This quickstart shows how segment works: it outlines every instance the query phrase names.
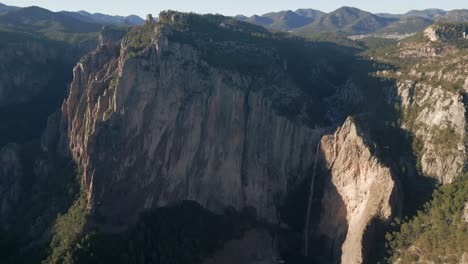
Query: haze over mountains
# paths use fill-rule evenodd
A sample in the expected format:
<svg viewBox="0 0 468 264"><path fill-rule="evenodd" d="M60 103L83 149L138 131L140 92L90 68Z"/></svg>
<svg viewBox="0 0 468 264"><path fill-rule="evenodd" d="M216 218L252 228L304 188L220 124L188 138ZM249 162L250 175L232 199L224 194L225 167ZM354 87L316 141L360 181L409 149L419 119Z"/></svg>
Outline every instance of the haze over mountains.
<svg viewBox="0 0 468 264"><path fill-rule="evenodd" d="M144 23L143 19L135 15L125 16L115 16L97 13L92 14L88 12L84 11L72 12L68 11L54 12L38 7L27 7L23 8L12 6L8 6L0 3L0 15L11 11L26 10L36 10L34 11L25 11L28 12L37 12L35 13L28 13L27 15L34 19L37 16L44 18L49 17L53 19L53 16L60 17L72 17L76 19L80 20L84 22L100 24L121 25L126 25L130 26L135 25L140 25ZM21 16L21 13L17 14ZM56 15L52 15L53 12Z"/></svg>
<svg viewBox="0 0 468 264"><path fill-rule="evenodd" d="M309 33L332 32L342 33L347 35L375 33L379 32L394 33L403 33L416 32L420 31L429 25L437 21L450 22L459 22L468 21L468 10L458 10L446 11L437 9L417 10L410 11L405 14L375 14L351 7L342 7L332 12L326 13L312 9L301 9L294 11L285 11L268 13L263 15L255 15L250 17L240 16L236 16L237 19L264 26L272 30L291 31L303 34Z"/></svg>
<svg viewBox="0 0 468 264"><path fill-rule="evenodd" d="M291 31L300 34L311 34L323 32L334 32L349 35L376 33L393 33L402 34L418 32L435 22L459 22L468 21L468 10L464 9L447 11L438 9L412 10L404 14L371 13L357 8L349 7L344 6L328 14L319 10L307 8L302 9L271 12L261 15L254 15L250 17L239 15L235 16L236 19L263 26L271 30L286 31ZM140 17L135 15L125 16L114 16L97 13L92 14L85 11L72 12L68 11L56 12L79 20L90 23L114 25L141 25L145 21ZM0 3L0 14L21 9L20 7L8 6Z"/></svg>

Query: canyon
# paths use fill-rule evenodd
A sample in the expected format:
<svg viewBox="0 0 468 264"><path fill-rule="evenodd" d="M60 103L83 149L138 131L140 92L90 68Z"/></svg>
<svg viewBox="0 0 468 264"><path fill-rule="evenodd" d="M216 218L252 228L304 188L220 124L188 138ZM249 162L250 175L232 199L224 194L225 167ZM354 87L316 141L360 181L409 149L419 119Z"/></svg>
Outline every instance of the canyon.
<svg viewBox="0 0 468 264"><path fill-rule="evenodd" d="M464 42L436 26L387 48L364 51L357 46L309 40L268 31L262 27L219 15L201 15L164 11L155 19L149 14L144 25L127 28L104 27L92 42L96 49L82 48L76 53L86 53L75 66L68 93L59 111L50 115L39 142L20 145L10 143L0 147L0 232L15 230L15 217L24 213L31 204L48 199L50 207L27 215L35 225L27 229L28 247L51 240L51 247L44 263L99 263L113 259L104 255L115 250L119 262L137 255L142 263L164 263L164 257L195 259L201 263L368 263L386 260L385 235L396 219L416 214L428 200L437 183L449 186L463 178L467 171L467 127L468 59ZM0 100L30 101L12 88L2 90ZM174 230L177 254L159 244L168 239L167 230ZM36 93L51 78L45 73L38 86L26 90ZM59 192L42 192L51 182ZM53 58L40 45L32 50ZM212 223L213 235L206 231L205 223ZM13 77L18 86L28 78ZM188 226L171 226L180 221ZM24 190L25 181L33 187ZM193 217L194 226L185 222ZM4 83L11 84L9 76Z"/></svg>

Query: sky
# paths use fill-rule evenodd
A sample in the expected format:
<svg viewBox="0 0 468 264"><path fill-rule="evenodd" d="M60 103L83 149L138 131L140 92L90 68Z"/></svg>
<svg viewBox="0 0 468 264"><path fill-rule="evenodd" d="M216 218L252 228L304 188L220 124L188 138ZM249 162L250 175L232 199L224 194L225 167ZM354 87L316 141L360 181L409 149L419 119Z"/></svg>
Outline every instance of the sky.
<svg viewBox="0 0 468 264"><path fill-rule="evenodd" d="M124 0L24 0L0 0L3 4L23 7L35 5L54 11L63 11L61 10L74 11L85 10L92 13L96 12L115 15L127 15L134 14L144 17L150 13L156 16L160 11L169 9L180 11L202 13L218 13L230 16L240 14L246 15L261 14L274 11L287 10L294 10L300 8L312 8L327 12L332 11L342 6L351 6L375 13L404 13L410 10L417 9L438 8L447 10L458 9L468 9L468 0L386 0L382 1L376 0L267 0Z"/></svg>

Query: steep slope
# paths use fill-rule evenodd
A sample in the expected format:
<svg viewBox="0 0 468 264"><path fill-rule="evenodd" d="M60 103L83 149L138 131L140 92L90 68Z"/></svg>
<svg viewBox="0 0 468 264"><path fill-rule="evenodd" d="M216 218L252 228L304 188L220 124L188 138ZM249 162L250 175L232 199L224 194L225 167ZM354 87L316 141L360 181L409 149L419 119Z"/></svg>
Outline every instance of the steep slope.
<svg viewBox="0 0 468 264"><path fill-rule="evenodd" d="M397 35L412 34L420 31L435 22L464 22L468 21L467 10L462 9L458 10L446 11L438 9L417 10L413 10L403 14L388 14L384 13L374 14L350 7L344 6L328 14L314 9L299 9L295 11L284 11L268 13L260 16L256 15L250 17L242 16L235 16L236 19L263 26L272 30L289 31L293 31L299 33L300 35L307 36L318 33L331 32L347 35L378 34L378 35L385 34Z"/></svg>
<svg viewBox="0 0 468 264"><path fill-rule="evenodd" d="M325 182L322 201L322 210L317 232L324 249L323 254L328 263L363 263L364 259L370 253L368 248L373 242L365 241L364 236L374 232L371 222L376 221L388 222L398 215L401 208L401 194L390 169L384 165L372 151L368 136L361 130L352 118L348 118L340 128L332 135L323 137L321 141L321 149L323 153L323 157L330 179Z"/></svg>
<svg viewBox="0 0 468 264"><path fill-rule="evenodd" d="M71 156L82 168L83 191L77 199L66 215L58 217L47 263L58 263L80 257L84 250L97 250L110 241L118 243L119 261L135 256L142 256L157 263L168 263L151 253L164 251L164 256L186 261L195 255L205 257L225 239L230 239L225 248L214 253L213 259L221 259L244 243L259 243L259 249L270 258L286 256L279 245L267 246L276 238L250 230L261 224L294 237L288 249L297 248L297 233L306 233L304 238L323 242L310 247L310 252L323 250L323 262L363 263L369 260L383 225L399 214L401 197L395 174L402 178L415 176L403 164L413 162L396 149L413 137L423 142L421 170L445 183L452 181L456 173L463 170L466 119L463 100L466 57L463 50L439 41L419 43L414 38L393 47L396 58L381 50L374 59L389 62L400 59L409 64L397 68L356 57L357 49L317 41L313 42L270 32L261 27L220 16L162 12L157 23L149 16L145 24L128 32L104 30L96 50L81 59L74 69L69 95L61 110L61 123L51 120L44 140L57 147L59 153ZM208 228L202 219L233 217L241 211L254 222L234 235L220 236L215 232L208 248L196 249ZM372 128L365 132L351 117L343 123L346 116L357 114ZM186 224L190 217L179 213L181 208L198 217L196 230ZM401 124L387 107L388 102L401 109ZM377 66L386 68L376 75L390 80L384 83L368 73ZM429 84L436 79L423 78L411 69L421 70L440 81L440 85ZM144 233L166 238L174 248L164 249L165 240L154 241ZM51 214L63 211L65 205L59 203L50 210ZM431 63L437 63L443 72L427 70ZM335 129L337 125L341 125L334 135L322 137L324 133ZM408 132L404 137L390 137L402 130ZM159 212L167 210L171 216L160 218ZM280 242L286 244L291 241L278 235ZM178 255L179 246L190 252ZM407 86L409 80L421 83L414 86ZM439 135L434 126L447 130ZM195 249L189 245L192 238L196 241ZM59 189L65 191L67 185L62 182ZM173 230L180 235L173 236L166 230ZM414 110L417 122L410 121ZM90 239L95 230L99 239ZM309 221L312 228L302 229ZM316 152L319 141L322 154ZM184 200L194 201L186 207ZM224 225L218 231L225 232Z"/></svg>
<svg viewBox="0 0 468 264"><path fill-rule="evenodd" d="M468 10L464 9L459 9L461 10L453 10L448 12L442 16L436 18L437 21L446 22L468 22Z"/></svg>
<svg viewBox="0 0 468 264"><path fill-rule="evenodd" d="M311 18L315 20L320 17L326 14L326 13L323 12L318 10L310 9L298 9L295 11L294 12L301 16Z"/></svg>
<svg viewBox="0 0 468 264"><path fill-rule="evenodd" d="M2 164L0 171L0 219L2 224L2 228L0 231L10 228L9 223L5 220L11 215L11 211L16 207L19 199L20 193L20 184L23 172L19 155L19 148L16 144L7 145L0 149L0 164Z"/></svg>
<svg viewBox="0 0 468 264"><path fill-rule="evenodd" d="M384 50L379 54L374 54L377 59L400 66L394 70L378 72L378 76L397 80L397 94L393 95L391 100L401 107L401 127L414 135L413 148L416 154L418 168L422 174L434 177L443 183L450 183L459 175L467 169L466 146L467 130L467 111L466 98L468 73L465 66L468 60L467 53L464 47L466 40L463 39L463 24L456 24L452 26L448 25L430 27L425 33L435 41L430 40L421 34L403 42L397 47L391 47Z"/></svg>
<svg viewBox="0 0 468 264"><path fill-rule="evenodd" d="M48 115L57 110L67 94L67 87L71 81L72 77L70 70L79 58L96 47L98 43L98 33L101 28L99 24L86 24L79 20L71 19L46 10L35 8L25 8L0 16L0 58L2 62L0 66L0 117L3 121L0 127L0 147L9 142L21 143L34 138L38 138L45 127ZM80 26L84 26L84 32ZM79 31L75 32L78 27Z"/></svg>
<svg viewBox="0 0 468 264"><path fill-rule="evenodd" d="M0 196L1 206L0 221L2 225L0 229L0 257L3 263L39 263L48 255L47 248L51 235L51 230L57 215L66 212L75 198L79 185L76 180L73 161L57 155L58 115L48 116L58 110L68 92L68 86L72 79L71 68L81 56L98 45L97 31L96 38L85 45L79 37L77 43L64 41L52 40L31 28L31 33L11 31L0 31L0 60L2 61L0 79L0 117L2 121L0 128ZM106 28L101 33L100 46L123 35L119 29ZM47 132L43 132L47 125Z"/></svg>
<svg viewBox="0 0 468 264"><path fill-rule="evenodd" d="M288 10L289 11L284 11L276 13L270 13L262 15L262 17L268 18L272 20L272 23L268 27L272 29L279 30L287 31L296 28L301 27L310 23L316 18L312 17L302 16L295 12Z"/></svg>
<svg viewBox="0 0 468 264"><path fill-rule="evenodd" d="M213 213L234 215L241 212L253 219L253 224L211 255L214 259L223 258L237 248L239 238L248 243L253 240L248 230L262 224L270 227L279 240L278 245L258 248L270 258L282 256L294 263L294 259L314 260L313 254L302 258L297 249L305 248L304 252L311 253L320 247L313 244L317 237L326 237L325 260L346 260L360 264L369 254L369 246L362 237L378 236L372 221L389 221L399 207L396 185L389 169L371 150L368 136L363 135L351 119L345 122L335 138L326 136L322 141L323 156L317 152L317 146L325 132L332 130L348 116L357 113L376 112L374 107L384 108L382 90L370 88L388 85L368 75L368 62L356 57L354 50L329 43L311 42L270 32L261 27L220 16L162 12L156 24L150 16L145 25L132 30L118 43L109 42L83 58L75 68L69 96L62 108L62 143L68 146L75 161L83 167L83 182L90 213L86 228L122 241L134 226L140 226L145 212L156 212L161 208L179 206L182 200L191 200ZM348 208L349 214L334 216L337 208ZM97 251L96 245L108 243L93 239L91 251ZM390 111L383 111L378 120L387 120ZM321 167L326 173L315 174L313 167ZM301 243L303 237L313 245L308 248ZM128 244L123 243L118 250L127 250ZM267 235L258 242L272 241ZM317 178L317 186L311 181L312 174ZM308 190L321 189L316 196ZM362 167L353 166L355 158ZM334 229L326 223L337 223ZM361 184L352 184L354 178ZM157 246L160 241L147 247ZM311 228L304 228L306 222Z"/></svg>
<svg viewBox="0 0 468 264"><path fill-rule="evenodd" d="M264 17L262 16L254 15L251 17L245 17L241 18L241 21L245 21L250 23L266 27L270 25L275 22L270 18Z"/></svg>
<svg viewBox="0 0 468 264"><path fill-rule="evenodd" d="M394 22L383 28L378 31L378 33L385 34L389 34L393 33L402 34L414 33L422 31L432 24L433 24L433 21L429 19L421 17L415 16L413 17L405 17L399 20Z"/></svg>
<svg viewBox="0 0 468 264"><path fill-rule="evenodd" d="M99 24L84 22L62 13L55 13L42 8L33 6L33 7L22 8L15 11L12 11L0 16L0 25L5 28L12 30L20 30L28 32L39 31L45 32L53 30L60 31L67 33L82 33L97 32L103 26Z"/></svg>
<svg viewBox="0 0 468 264"><path fill-rule="evenodd" d="M361 87L370 83L367 71L344 70L351 65L360 65L351 52L330 44L310 43L294 38L282 38L256 26L219 16L201 16L169 12L162 12L156 25L150 17L145 25L130 31L121 43L105 45L86 57L76 66L69 96L62 109L63 121L67 129L62 136L64 140L68 139L73 158L84 167L84 181L89 203L93 210L92 223L105 230L123 230L136 221L140 212L192 199L211 211L221 213L228 207L240 211L249 207L258 218L274 224L280 221L278 207L293 190L306 179L314 162L316 146L324 130L364 107ZM310 74L302 74L308 69Z"/></svg>
<svg viewBox="0 0 468 264"><path fill-rule="evenodd" d="M260 16L254 15L250 17L240 16L234 17L239 20L263 26L269 29L283 31L287 31L302 27L313 22L326 13L320 11L311 9L299 9L294 12L290 10L284 11L267 13Z"/></svg>
<svg viewBox="0 0 468 264"><path fill-rule="evenodd" d="M443 16L447 13L447 11L439 9L428 9L424 10L412 10L403 15L406 17L421 17L423 18L432 20L437 19Z"/></svg>
<svg viewBox="0 0 468 264"><path fill-rule="evenodd" d="M3 263L39 263L47 257L48 244L51 237L51 230L58 215L66 212L74 200L79 187L73 164L70 160L63 159L55 155L55 150L52 145L43 148L36 142L25 144L7 144L0 149L0 200L1 204L0 221L1 225L0 232L0 257ZM56 135L51 134L50 138Z"/></svg>
<svg viewBox="0 0 468 264"><path fill-rule="evenodd" d="M276 222L275 199L284 195L288 188L287 183L297 181L304 177L313 159L308 151L319 139L320 131L295 124L275 112L275 102L262 95L268 87L274 95L279 92L292 99L302 93L299 87L286 78L282 63L273 61L271 68L259 68L252 64L250 72L255 71L255 75L246 75L235 69L227 70L215 64L207 64L194 47L204 47L208 42L191 36L191 41L203 41L191 45L184 43L184 31L178 31L189 23L195 32L201 26L212 26L206 20L176 13L163 13L160 17L162 23L157 25L147 23L133 38L130 34L120 47L113 45L99 50L94 54L85 58L75 69L69 97L62 110L69 127L71 149L74 156L85 168L85 181L90 201L105 221L106 226L121 226L134 219L142 209L170 204L184 199L193 200L216 212L222 212L225 207L231 206L239 210L245 207L255 208L257 216ZM217 28L209 38L221 37L209 50L221 53L209 54L213 63L217 56L230 56L221 40L227 37L222 33L232 31L222 28L238 26L227 20L212 17ZM236 48L241 52L254 52L268 60L276 57L262 53L273 51L251 48L239 41ZM110 150L102 140L121 143L111 145L121 148L113 151L116 155L93 155ZM127 199L116 203L123 191L127 192ZM248 58L238 52L242 67L249 67L241 60ZM119 222L108 222L112 219L120 219ZM268 80L278 80L273 83Z"/></svg>
<svg viewBox="0 0 468 264"><path fill-rule="evenodd" d="M63 11L62 13L83 21L88 22L107 25L117 25L115 26L124 25L131 26L141 25L145 22L143 19L135 15L125 16L115 16L98 13L94 13L94 14L84 11L73 12Z"/></svg>
<svg viewBox="0 0 468 264"><path fill-rule="evenodd" d="M454 183L443 186L434 192L432 200L425 205L424 210L420 211L417 216L406 220L398 225L398 231L392 232L387 235L389 242L392 255L388 262L391 263L466 263L468 255L468 174L456 180Z"/></svg>
<svg viewBox="0 0 468 264"><path fill-rule="evenodd" d="M13 11L19 9L19 7L9 6L5 5L0 3L0 14L6 13L10 11Z"/></svg>

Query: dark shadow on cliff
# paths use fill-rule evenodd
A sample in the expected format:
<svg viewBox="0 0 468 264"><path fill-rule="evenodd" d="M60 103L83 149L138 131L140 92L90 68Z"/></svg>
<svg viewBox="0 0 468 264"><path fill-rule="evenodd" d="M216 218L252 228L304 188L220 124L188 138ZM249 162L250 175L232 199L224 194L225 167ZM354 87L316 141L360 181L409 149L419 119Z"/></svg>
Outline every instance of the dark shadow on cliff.
<svg viewBox="0 0 468 264"><path fill-rule="evenodd" d="M317 263L341 263L342 247L347 235L348 229L346 206L332 181L330 172L323 166L320 171L316 189L317 191L317 202L316 206L318 210L318 214L316 218L312 220L311 226L313 227L310 236L311 242L309 248L309 257ZM326 200L334 205L331 207L326 207L322 204ZM321 232L328 232L328 234L333 234L333 237L328 237ZM322 164L324 159L322 158Z"/></svg>
<svg viewBox="0 0 468 264"><path fill-rule="evenodd" d="M417 164L419 163L414 144L415 140L414 135L400 127L402 113L396 109L401 109L401 99L397 96L395 80L383 79L371 75L362 86L365 90L366 100L363 113L355 116L355 120L369 137L369 146L372 152L391 170L397 189L392 199L393 216L399 218L413 215L422 208L425 202L429 201L436 184L434 179L421 174ZM382 260L387 253L385 249L385 233L390 230L390 224L374 219L367 229L363 237L375 240L366 242L363 252L365 263L375 263ZM373 74L378 70L382 70L396 67L391 65L385 65L372 61L363 60L363 64L359 69Z"/></svg>
<svg viewBox="0 0 468 264"><path fill-rule="evenodd" d="M300 120L312 126L327 126L332 131L341 124L347 116L352 115L360 127L366 132L371 150L385 165L391 169L396 185L396 191L391 200L394 218L414 215L430 198L435 185L433 178L422 175L417 167L419 159L416 155L414 135L400 127L401 114L401 100L397 95L397 86L395 80L378 78L373 74L380 70L396 69L396 66L382 63L361 57L358 48L329 43L314 42L316 50L300 59L294 64L288 66L295 81L303 90L308 95L300 100L312 100L314 107L308 108L308 102L293 101L294 107L290 108L280 100L280 105L285 107L283 112L293 120ZM389 230L390 223L380 223L373 221L364 236L373 240L366 242L363 257L369 263L383 259L386 255L384 234ZM304 194L307 190L301 187L294 195L298 202L292 203L297 210L304 208ZM322 65L322 70L326 65L329 69L316 75L310 74L307 70L310 65ZM299 212L293 212L296 216L293 222L295 226L299 226L303 218ZM310 111L300 113L298 105L305 105ZM300 52L296 53L292 52L286 56L300 56ZM340 109L334 113L330 113L328 109ZM317 254L323 254L326 250L321 249ZM336 98L336 93L342 93L340 97ZM357 87L357 92L353 91L353 87ZM322 52L318 56L315 52Z"/></svg>
<svg viewBox="0 0 468 264"><path fill-rule="evenodd" d="M8 63L7 67L1 71L3 75L0 81L4 87L1 95L8 98L1 98L0 113L1 122L0 127L0 147L9 142L22 144L32 140L38 139L46 127L48 116L59 110L62 103L68 94L68 86L73 79L72 69L81 56L88 52L89 48L81 48L61 41L57 41L41 37L33 36L27 34L0 32L0 53L4 63Z"/></svg>
<svg viewBox="0 0 468 264"><path fill-rule="evenodd" d="M331 181L331 176L329 171L325 168L323 154L319 152L318 164L314 188L314 193L311 205L311 216L309 220L308 249L307 256L304 256L305 243L304 238L306 215L309 194L312 175L312 169L309 173L309 177L305 179L289 194L280 208L280 216L281 222L287 225L287 229L278 229L279 238L278 249L283 259L288 263L340 263L341 259L341 247L344 242L348 228L346 216L346 208L344 202ZM326 192L327 199L332 199L335 203L333 207L327 208L323 207L323 199ZM331 238L322 234L321 228L328 227L327 231L335 232L335 237ZM325 216L328 220L324 222L322 221Z"/></svg>
<svg viewBox="0 0 468 264"><path fill-rule="evenodd" d="M364 232L363 239L362 253L363 257L363 264L373 264L378 263L384 258L381 256L385 255L386 250L386 240L385 235L388 230L388 223L377 218L373 218L366 228Z"/></svg>
<svg viewBox="0 0 468 264"><path fill-rule="evenodd" d="M272 63L280 63L287 75L279 77L291 79L300 89L300 93L280 90L269 90L269 86L259 91L259 87L240 87L250 91L261 92L273 102L273 107L279 115L288 117L292 121L304 124L312 128L328 127L332 131L343 122L347 115L359 115L358 119L366 124L373 141L377 143L376 151L384 162L390 166L400 180L406 194L419 184L420 177L406 175L413 175L415 161L408 136L397 127L398 114L388 102L388 94L386 88L392 89L396 84L373 77L368 73L390 66L363 59L358 56L360 48L329 42L310 42L296 38L283 39L278 36L255 37L243 28L237 31L227 30L219 26L219 21L209 24L202 22L192 25L193 34L173 35L176 40L195 46L208 63L222 69L244 74L247 79L261 75L273 83L278 81L277 71L269 72ZM217 216L192 203L184 203L179 207L160 208L142 215L135 227L129 227L128 231L118 234L89 233L82 242L82 250L75 255L84 263L120 262L129 263L191 263L217 246L221 246L223 241L237 233L231 224L243 223L241 219L233 217L226 219L230 214ZM307 203L308 180L304 180L305 185L292 192L285 204L287 212L282 213L291 229L291 244L284 245L283 255L289 255L292 264L296 260L306 260L301 257L302 231ZM311 246L311 256L317 256L313 261L324 263L337 262L341 253L341 248L347 228L346 215L338 219L336 226L342 227L335 240L320 236L318 230ZM319 175L313 206L314 217L311 221L317 230L321 213L330 209L320 207L324 189L320 187L326 186L337 202L337 209L344 207L331 183L329 175L325 173ZM226 45L221 44L243 40L249 45L277 51L272 57L270 53L261 54L257 49L244 49L239 55ZM110 146L119 152L119 144L108 137L99 142L111 153ZM106 175L101 175L97 181L103 188L107 188ZM411 209L413 202L417 208L420 202L413 201L411 196L405 195L403 199L408 199ZM384 229L376 228L374 233L384 234ZM379 252L376 257L371 259L379 259L383 253ZM122 204L117 203L113 205L121 209Z"/></svg>
<svg viewBox="0 0 468 264"><path fill-rule="evenodd" d="M166 207L151 210L141 214L137 223L126 231L117 233L98 233L91 231L82 248L75 252L74 257L78 263L151 263L156 264L175 263L199 263L217 249L221 248L224 242L231 239L239 239L245 231L252 228L256 225L249 212L239 213L229 210L222 215L212 213L195 202L189 201L184 201L180 203Z"/></svg>
<svg viewBox="0 0 468 264"><path fill-rule="evenodd" d="M75 171L77 167L73 161L59 156L53 151L43 151L37 140L23 144L20 149L22 176L20 180L20 188L19 199L14 210L8 218L2 220L10 223L11 227L7 230L0 230L0 257L3 263L39 263L47 257L51 236L50 232L59 214L65 214L77 197L79 190L79 177Z"/></svg>

